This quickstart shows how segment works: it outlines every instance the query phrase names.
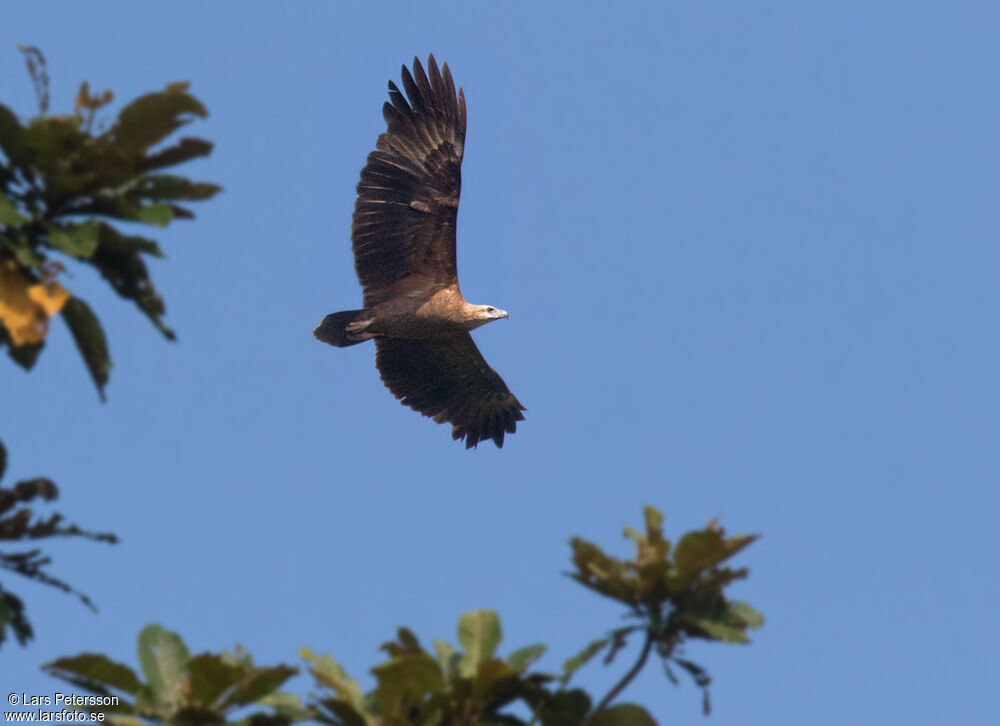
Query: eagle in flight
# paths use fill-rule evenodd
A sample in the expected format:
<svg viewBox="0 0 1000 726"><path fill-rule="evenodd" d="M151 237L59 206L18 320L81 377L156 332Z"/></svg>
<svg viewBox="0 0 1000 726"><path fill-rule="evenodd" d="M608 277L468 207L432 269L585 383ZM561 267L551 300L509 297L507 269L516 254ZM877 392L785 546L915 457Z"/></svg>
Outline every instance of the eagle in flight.
<svg viewBox="0 0 1000 726"><path fill-rule="evenodd" d="M439 423L451 422L453 439L464 440L468 449L489 438L500 448L507 433L514 433L525 409L485 360L468 331L509 315L498 307L466 303L459 286L456 262L456 225L466 124L466 108L463 90L456 91L447 63L439 69L432 54L425 70L415 57L412 75L405 65L401 69L406 97L391 80L388 84L390 102L382 107L388 130L380 135L361 172L352 222L352 244L356 272L363 291L363 309L328 314L314 331L315 338L341 348L374 339L376 347L376 366L386 387L402 403Z"/></svg>

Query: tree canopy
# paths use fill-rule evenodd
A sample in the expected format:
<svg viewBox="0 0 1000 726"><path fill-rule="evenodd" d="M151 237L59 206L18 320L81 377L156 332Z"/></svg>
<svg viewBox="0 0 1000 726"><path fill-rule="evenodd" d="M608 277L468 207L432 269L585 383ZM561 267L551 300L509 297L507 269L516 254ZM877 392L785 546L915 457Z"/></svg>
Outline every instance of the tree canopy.
<svg viewBox="0 0 1000 726"><path fill-rule="evenodd" d="M112 364L105 331L91 307L68 289L64 274L74 265L87 265L98 271L119 296L132 302L170 340L176 336L163 320L165 304L152 282L145 259L164 256L159 244L149 237L125 233L122 222L164 227L177 219L191 219L194 215L183 203L211 199L221 188L165 172L169 168L209 154L213 144L197 137L169 138L193 120L208 116L204 105L189 92L189 83L170 83L161 91L145 94L125 105L112 120L103 119L99 112L113 101L112 91L92 95L88 82L82 82L71 113L49 115L48 72L43 55L37 48L23 48L38 100L39 114L24 120L0 103L0 344L18 365L30 370L44 347L50 319L61 314L103 399Z"/></svg>
<svg viewBox="0 0 1000 726"><path fill-rule="evenodd" d="M208 116L204 105L188 92L188 83L171 83L162 91L145 94L125 105L113 120L105 120L98 113L113 101L112 91L92 95L87 82L82 82L71 113L49 115L49 79L45 58L39 49L21 46L38 102L38 114L25 120L0 103L0 344L17 365L30 371L43 349L51 320L58 315L65 321L102 399L112 366L105 330L89 304L71 292L66 278L74 264L93 267L121 297L134 303L169 340L175 336L162 320L166 308L151 280L144 258L164 256L156 240L123 232L116 223L139 223L162 228L175 219L193 219L193 212L178 203L210 199L220 187L167 173L162 170L211 153L212 143L195 137L169 138L192 120ZM112 534L93 534L64 523L58 512L41 519L26 505L38 500L53 501L59 494L54 482L38 476L0 490L0 544L64 536L79 536L112 543L117 540ZM74 588L46 572L52 561L37 548L16 551L0 550L0 569L71 592ZM21 598L0 586L0 644L9 630L23 646L34 634ZM5 473L8 452L0 442L0 481ZM85 604L94 607L88 597L76 592Z"/></svg>

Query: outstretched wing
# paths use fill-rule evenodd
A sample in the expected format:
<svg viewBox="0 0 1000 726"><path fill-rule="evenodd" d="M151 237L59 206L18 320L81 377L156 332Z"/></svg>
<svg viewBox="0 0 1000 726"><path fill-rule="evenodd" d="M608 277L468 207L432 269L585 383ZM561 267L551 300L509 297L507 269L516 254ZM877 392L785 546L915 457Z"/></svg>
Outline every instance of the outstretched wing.
<svg viewBox="0 0 1000 726"><path fill-rule="evenodd" d="M496 446L502 447L505 434L516 432L516 422L525 419L521 411L526 410L509 390L499 375L488 365L468 333L464 332L448 336L417 340L389 338L377 340L376 365L387 388L404 404L439 423L451 422L453 439L465 439L466 448L475 447L481 441L492 439Z"/></svg>
<svg viewBox="0 0 1000 726"><path fill-rule="evenodd" d="M388 130L381 134L361 173L352 226L352 244L357 275L363 288L365 307L371 307L403 291L424 290L429 294L457 281L455 238L461 179L460 171L466 128L466 111L463 91L456 91L447 63L440 72L432 54L428 59L429 76L415 57L412 73L403 65L402 83L410 102L390 80L389 85L390 102L382 107Z"/></svg>

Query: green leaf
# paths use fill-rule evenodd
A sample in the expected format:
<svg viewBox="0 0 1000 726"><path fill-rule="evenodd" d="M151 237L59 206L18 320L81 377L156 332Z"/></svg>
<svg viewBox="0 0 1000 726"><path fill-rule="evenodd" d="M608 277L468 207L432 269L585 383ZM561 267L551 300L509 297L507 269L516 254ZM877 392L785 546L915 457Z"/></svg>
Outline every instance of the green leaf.
<svg viewBox="0 0 1000 726"><path fill-rule="evenodd" d="M91 257L98 247L98 222L94 220L88 220L82 223L73 223L62 225L51 224L47 227L49 232L48 239L49 245L73 257L80 259L87 259Z"/></svg>
<svg viewBox="0 0 1000 726"><path fill-rule="evenodd" d="M405 627L400 627L397 631L397 640L383 643L379 649L386 652L391 656L395 656L413 653L420 653L424 652L418 640L411 630Z"/></svg>
<svg viewBox="0 0 1000 726"><path fill-rule="evenodd" d="M577 573L571 573L570 576L579 583L605 596L631 606L640 600L639 583L636 577L627 571L626 565L616 558L608 556L600 547L593 543L575 536L570 543L573 553L573 562L577 569Z"/></svg>
<svg viewBox="0 0 1000 726"><path fill-rule="evenodd" d="M162 322L161 317L166 311L162 299L153 286L147 267L140 253L145 252L156 254L160 251L154 243L141 237L126 236L119 233L109 225L101 225L98 248L90 261L121 297L134 301L137 306L169 340L174 340L175 334Z"/></svg>
<svg viewBox="0 0 1000 726"><path fill-rule="evenodd" d="M85 653L76 656L61 658L43 665L42 669L47 671L52 676L65 679L67 675L75 675L97 684L104 685L129 694L134 694L140 689L141 684L137 676L128 666L111 660L102 654Z"/></svg>
<svg viewBox="0 0 1000 726"><path fill-rule="evenodd" d="M19 346L14 345L6 329L0 324L0 346L7 346L9 357L18 365L25 370L31 370L35 364L45 344L45 340L32 344L23 344Z"/></svg>
<svg viewBox="0 0 1000 726"><path fill-rule="evenodd" d="M485 703L491 700L489 697L495 686L500 682L517 676L516 672L502 660L493 659L478 663L477 671L472 684L473 690L473 699Z"/></svg>
<svg viewBox="0 0 1000 726"><path fill-rule="evenodd" d="M543 726L580 726L591 707L591 700L588 694L581 689L561 690L547 695L539 702L532 704Z"/></svg>
<svg viewBox="0 0 1000 726"><path fill-rule="evenodd" d="M24 603L12 593L6 592L0 586L0 600L2 611L0 615L0 645L4 641L7 635L6 630L9 627L18 643L23 646L34 637L33 630L24 613Z"/></svg>
<svg viewBox="0 0 1000 726"><path fill-rule="evenodd" d="M255 669L222 703L223 708L235 705L241 706L250 704L276 691L291 677L297 673L297 669L283 665Z"/></svg>
<svg viewBox="0 0 1000 726"><path fill-rule="evenodd" d="M169 204L175 219L194 219L195 215L188 209L175 204Z"/></svg>
<svg viewBox="0 0 1000 726"><path fill-rule="evenodd" d="M347 674L343 668L328 655L318 656L307 647L299 647L300 657L312 664L311 672L319 683L334 690L338 697L351 705L361 713L365 713L364 702L364 695L358 682Z"/></svg>
<svg viewBox="0 0 1000 726"><path fill-rule="evenodd" d="M72 297L67 301L62 310L62 315L71 333L102 399L104 400L104 386L107 384L112 366L105 335L99 321L88 306L80 298Z"/></svg>
<svg viewBox="0 0 1000 726"><path fill-rule="evenodd" d="M657 726L657 722L652 717L643 707L635 704L617 704L599 712L589 719L588 726Z"/></svg>
<svg viewBox="0 0 1000 726"><path fill-rule="evenodd" d="M712 589L721 592L723 588L734 581L746 578L749 571L745 568L734 570L728 567L717 567L701 575L697 580L696 586L698 590L706 591Z"/></svg>
<svg viewBox="0 0 1000 726"><path fill-rule="evenodd" d="M674 553L674 560L677 567L688 581L695 579L700 572L717 564L729 556L723 541L722 533L718 530L706 529L706 530L689 532L683 536L676 546Z"/></svg>
<svg viewBox="0 0 1000 726"><path fill-rule="evenodd" d="M450 677L456 676L459 671L459 666L462 656L451 644L440 640L433 640L433 645L438 657L438 661L443 672Z"/></svg>
<svg viewBox="0 0 1000 726"><path fill-rule="evenodd" d="M23 231L8 229L6 233L0 234L0 243L12 253L16 261L25 267L36 269L45 264L46 258L35 250L32 247Z"/></svg>
<svg viewBox="0 0 1000 726"><path fill-rule="evenodd" d="M764 617L761 612L742 601L737 601L731 602L729 608L730 614L742 621L745 626L754 629L758 629L764 626Z"/></svg>
<svg viewBox="0 0 1000 726"><path fill-rule="evenodd" d="M524 671L537 660L543 656L547 649L547 646L543 644L536 644L519 649L508 655L506 661L510 668L520 673Z"/></svg>
<svg viewBox="0 0 1000 726"><path fill-rule="evenodd" d="M135 254L144 253L160 258L164 257L164 253L156 241L140 236L122 234L119 230L107 223L101 222L98 227L98 245L104 252L111 251L117 254Z"/></svg>
<svg viewBox="0 0 1000 726"><path fill-rule="evenodd" d="M658 510L650 505L645 505L643 509L647 532L651 539L658 535L662 536L662 527L664 520L663 514Z"/></svg>
<svg viewBox="0 0 1000 726"><path fill-rule="evenodd" d="M752 543L759 539L759 535L739 535L727 538L723 541L727 552L727 558L731 557Z"/></svg>
<svg viewBox="0 0 1000 726"><path fill-rule="evenodd" d="M277 691L258 699L256 703L261 706L269 707L279 714L286 717L289 721L301 721L309 719L309 713L302 703L302 699L299 695L287 692Z"/></svg>
<svg viewBox="0 0 1000 726"><path fill-rule="evenodd" d="M603 638L590 642L584 649L574 656L566 660L563 665L563 674L560 680L564 686L569 682L575 672L599 653L609 644L609 638Z"/></svg>
<svg viewBox="0 0 1000 726"><path fill-rule="evenodd" d="M202 156L207 156L213 148L213 144L202 139L186 137L181 139L178 143L146 157L138 162L137 167L138 171L148 171L168 167Z"/></svg>
<svg viewBox="0 0 1000 726"><path fill-rule="evenodd" d="M187 665L189 700L196 705L211 706L228 690L240 682L244 676L244 670L226 661L219 655L210 653L204 653L192 657L188 660Z"/></svg>
<svg viewBox="0 0 1000 726"><path fill-rule="evenodd" d="M10 200L0 192L0 225L20 225L29 221L29 218L24 216L18 212L16 208Z"/></svg>
<svg viewBox="0 0 1000 726"><path fill-rule="evenodd" d="M425 653L418 654L408 654L392 658L387 661L372 668L372 672L379 680L379 689L397 690L401 689L414 693L424 693L435 692L444 688L445 681L440 666L432 657Z"/></svg>
<svg viewBox="0 0 1000 726"><path fill-rule="evenodd" d="M201 103L175 85L163 92L146 94L128 104L119 114L117 123L110 129L108 133L114 144L125 151L133 153L139 152L160 141L189 121L191 116L206 117L208 113Z"/></svg>
<svg viewBox="0 0 1000 726"><path fill-rule="evenodd" d="M41 187L42 198L49 213L58 214L67 200L85 197L87 188L93 185L102 175L102 170L95 168L92 145L89 136L81 127L81 119L71 116L54 116L31 119L19 139L27 152L19 164L23 171L30 169L30 176L38 181L34 186ZM38 205L31 205L32 213L38 210Z"/></svg>
<svg viewBox="0 0 1000 726"><path fill-rule="evenodd" d="M147 625L140 631L138 642L138 655L142 670L154 701L158 704L174 704L180 695L181 679L186 669L189 653L182 639L178 634L166 630L158 624Z"/></svg>
<svg viewBox="0 0 1000 726"><path fill-rule="evenodd" d="M474 676L479 663L492 658L502 638L499 618L495 612L488 610L479 610L465 613L460 616L458 630L458 640L466 652L459 664L461 674L466 677Z"/></svg>
<svg viewBox="0 0 1000 726"><path fill-rule="evenodd" d="M13 608L4 595L4 593L0 592L0 643L2 643L4 639L4 632L9 623L14 620L15 614Z"/></svg>
<svg viewBox="0 0 1000 726"><path fill-rule="evenodd" d="M730 643L749 643L750 641L743 628L738 627L706 619L685 617L684 621L693 625L707 634L709 640L715 640Z"/></svg>
<svg viewBox="0 0 1000 726"><path fill-rule="evenodd" d="M17 117L9 108L0 103L0 150L15 164L20 165L25 152L22 140L23 129Z"/></svg>
<svg viewBox="0 0 1000 726"><path fill-rule="evenodd" d="M375 697L381 715L391 724L394 717L408 713L411 708L423 702L426 696L442 691L445 687L445 680L439 664L427 653L398 656L371 669L378 681Z"/></svg>
<svg viewBox="0 0 1000 726"><path fill-rule="evenodd" d="M135 216L136 221L160 227L164 227L170 223L174 216L173 211L170 205L157 203L141 207L138 211Z"/></svg>
<svg viewBox="0 0 1000 726"><path fill-rule="evenodd" d="M173 175L162 174L148 176L143 180L142 197L157 200L200 200L209 199L220 191L221 187L214 184L193 182L186 178Z"/></svg>
<svg viewBox="0 0 1000 726"><path fill-rule="evenodd" d="M139 713L165 715L174 709L177 704L164 704L159 701L155 693L149 684L143 684L139 691L135 694L135 710Z"/></svg>

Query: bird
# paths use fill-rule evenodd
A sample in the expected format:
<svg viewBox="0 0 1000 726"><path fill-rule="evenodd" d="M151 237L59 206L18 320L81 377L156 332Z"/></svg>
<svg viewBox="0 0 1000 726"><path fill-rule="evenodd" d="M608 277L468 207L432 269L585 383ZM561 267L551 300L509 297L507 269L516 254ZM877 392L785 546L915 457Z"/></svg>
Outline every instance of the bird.
<svg viewBox="0 0 1000 726"><path fill-rule="evenodd" d="M360 174L352 221L351 239L356 274L363 291L363 308L328 314L313 332L316 339L337 347L348 347L373 339L376 349L375 363L384 384L401 403L439 423L451 423L453 440L464 440L467 450L489 439L502 448L506 434L513 434L526 409L480 353L469 331L509 315L495 306L471 304L464 299L459 285L456 260L456 226L467 119L464 91L457 91L447 62L439 68L432 53L425 69L415 56L412 74L405 64L400 72L405 96L391 79L388 83L389 101L382 106L387 129L381 133Z"/></svg>

